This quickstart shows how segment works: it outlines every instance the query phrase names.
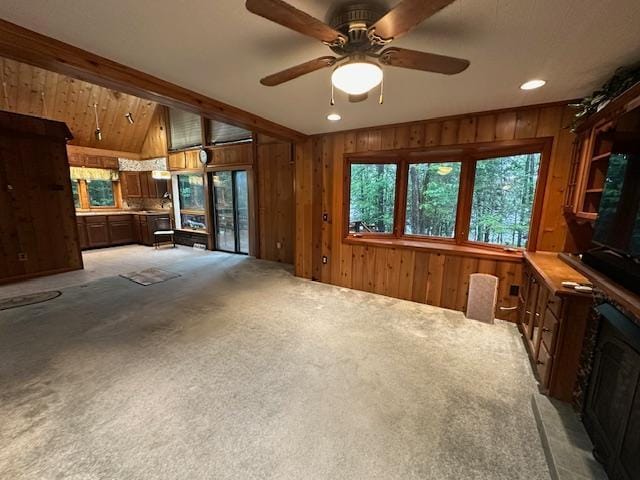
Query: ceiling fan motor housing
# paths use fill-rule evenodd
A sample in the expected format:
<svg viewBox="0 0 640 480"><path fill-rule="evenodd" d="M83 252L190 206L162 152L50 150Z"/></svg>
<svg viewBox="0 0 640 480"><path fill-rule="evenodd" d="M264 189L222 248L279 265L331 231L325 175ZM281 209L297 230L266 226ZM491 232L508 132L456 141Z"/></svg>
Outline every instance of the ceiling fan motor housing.
<svg viewBox="0 0 640 480"><path fill-rule="evenodd" d="M338 54L343 55L353 53L379 50L381 46L372 45L368 38L367 32L368 28L372 25L386 13L386 8L373 2L369 3L357 2L359 3L350 3L340 6L329 15L329 23L331 27L346 35L349 40L345 46L331 46L330 48Z"/></svg>

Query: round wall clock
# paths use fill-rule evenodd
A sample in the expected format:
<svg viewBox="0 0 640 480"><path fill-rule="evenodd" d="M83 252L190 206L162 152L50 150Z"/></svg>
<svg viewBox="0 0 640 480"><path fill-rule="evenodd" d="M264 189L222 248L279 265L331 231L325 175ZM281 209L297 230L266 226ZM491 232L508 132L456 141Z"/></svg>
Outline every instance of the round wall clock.
<svg viewBox="0 0 640 480"><path fill-rule="evenodd" d="M199 159L202 164L205 165L208 163L208 154L207 150L203 149L200 149L199 152Z"/></svg>

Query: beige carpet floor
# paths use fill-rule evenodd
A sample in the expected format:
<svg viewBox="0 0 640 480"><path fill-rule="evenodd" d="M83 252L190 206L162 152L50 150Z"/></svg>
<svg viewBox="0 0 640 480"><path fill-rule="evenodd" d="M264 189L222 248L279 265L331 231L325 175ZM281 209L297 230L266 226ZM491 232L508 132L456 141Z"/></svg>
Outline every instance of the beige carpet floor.
<svg viewBox="0 0 640 480"><path fill-rule="evenodd" d="M301 280L281 265L220 253L183 258L170 266L182 277L146 287L115 276L64 289L61 297L42 304L0 312L0 478L5 479L368 479L547 479L548 473L529 400L535 387L523 346L515 326L501 322L491 325L466 320L461 313Z"/></svg>

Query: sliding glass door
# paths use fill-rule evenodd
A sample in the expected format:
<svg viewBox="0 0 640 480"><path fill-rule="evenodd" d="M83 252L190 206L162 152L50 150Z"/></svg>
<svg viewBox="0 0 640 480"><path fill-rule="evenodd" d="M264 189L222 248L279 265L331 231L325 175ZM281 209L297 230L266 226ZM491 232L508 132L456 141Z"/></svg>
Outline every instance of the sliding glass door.
<svg viewBox="0 0 640 480"><path fill-rule="evenodd" d="M216 235L216 249L229 252L249 254L249 209L247 175L247 171L221 171L212 173L213 212Z"/></svg>

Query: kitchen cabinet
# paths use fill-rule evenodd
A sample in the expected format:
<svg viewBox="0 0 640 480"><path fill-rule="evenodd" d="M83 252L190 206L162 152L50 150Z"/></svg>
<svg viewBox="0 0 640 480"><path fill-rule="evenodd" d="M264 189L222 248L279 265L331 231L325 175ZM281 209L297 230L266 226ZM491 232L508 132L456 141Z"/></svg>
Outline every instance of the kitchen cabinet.
<svg viewBox="0 0 640 480"><path fill-rule="evenodd" d="M109 156L91 155L81 153L71 152L68 155L69 166L77 167L100 168L118 170L119 166L118 158Z"/></svg>
<svg viewBox="0 0 640 480"><path fill-rule="evenodd" d="M591 296L562 287L562 281L571 281L579 283L588 283L587 279L562 261L555 252L526 252L525 256L524 283L523 295L520 299L520 312L519 327L525 340L525 344L539 380L542 391L550 396L567 402L571 402L579 364L579 359L592 303Z"/></svg>
<svg viewBox="0 0 640 480"><path fill-rule="evenodd" d="M81 249L86 249L89 247L89 243L87 233L87 229L86 224L84 218L80 217L76 217L76 221L77 225L79 241Z"/></svg>
<svg viewBox="0 0 640 480"><path fill-rule="evenodd" d="M182 170L186 169L186 160L184 152L177 152L169 154L168 158L168 162L169 170Z"/></svg>
<svg viewBox="0 0 640 480"><path fill-rule="evenodd" d="M120 245L134 242L132 215L114 215L106 217L109 227L110 245Z"/></svg>
<svg viewBox="0 0 640 480"><path fill-rule="evenodd" d="M161 198L168 190L167 180L157 180L152 177L152 172L146 171L144 172L121 172L120 174L122 185L123 198Z"/></svg>
<svg viewBox="0 0 640 480"><path fill-rule="evenodd" d="M168 166L170 171L187 170L202 170L202 165L199 160L199 148L198 149L171 153L168 158Z"/></svg>
<svg viewBox="0 0 640 480"><path fill-rule="evenodd" d="M87 215L77 216L76 220L82 249L98 248L135 243L152 246L154 242L154 237L153 233L156 229L156 219L163 218L168 220L169 214L165 213L137 214L132 212L123 214Z"/></svg>
<svg viewBox="0 0 640 480"><path fill-rule="evenodd" d="M139 172L130 172L120 172L120 177L122 192L123 197L128 198L142 198L142 189L141 185Z"/></svg>
<svg viewBox="0 0 640 480"><path fill-rule="evenodd" d="M86 224L88 244L90 248L102 247L110 245L109 235L109 231L106 216L97 216L93 217L85 217Z"/></svg>

